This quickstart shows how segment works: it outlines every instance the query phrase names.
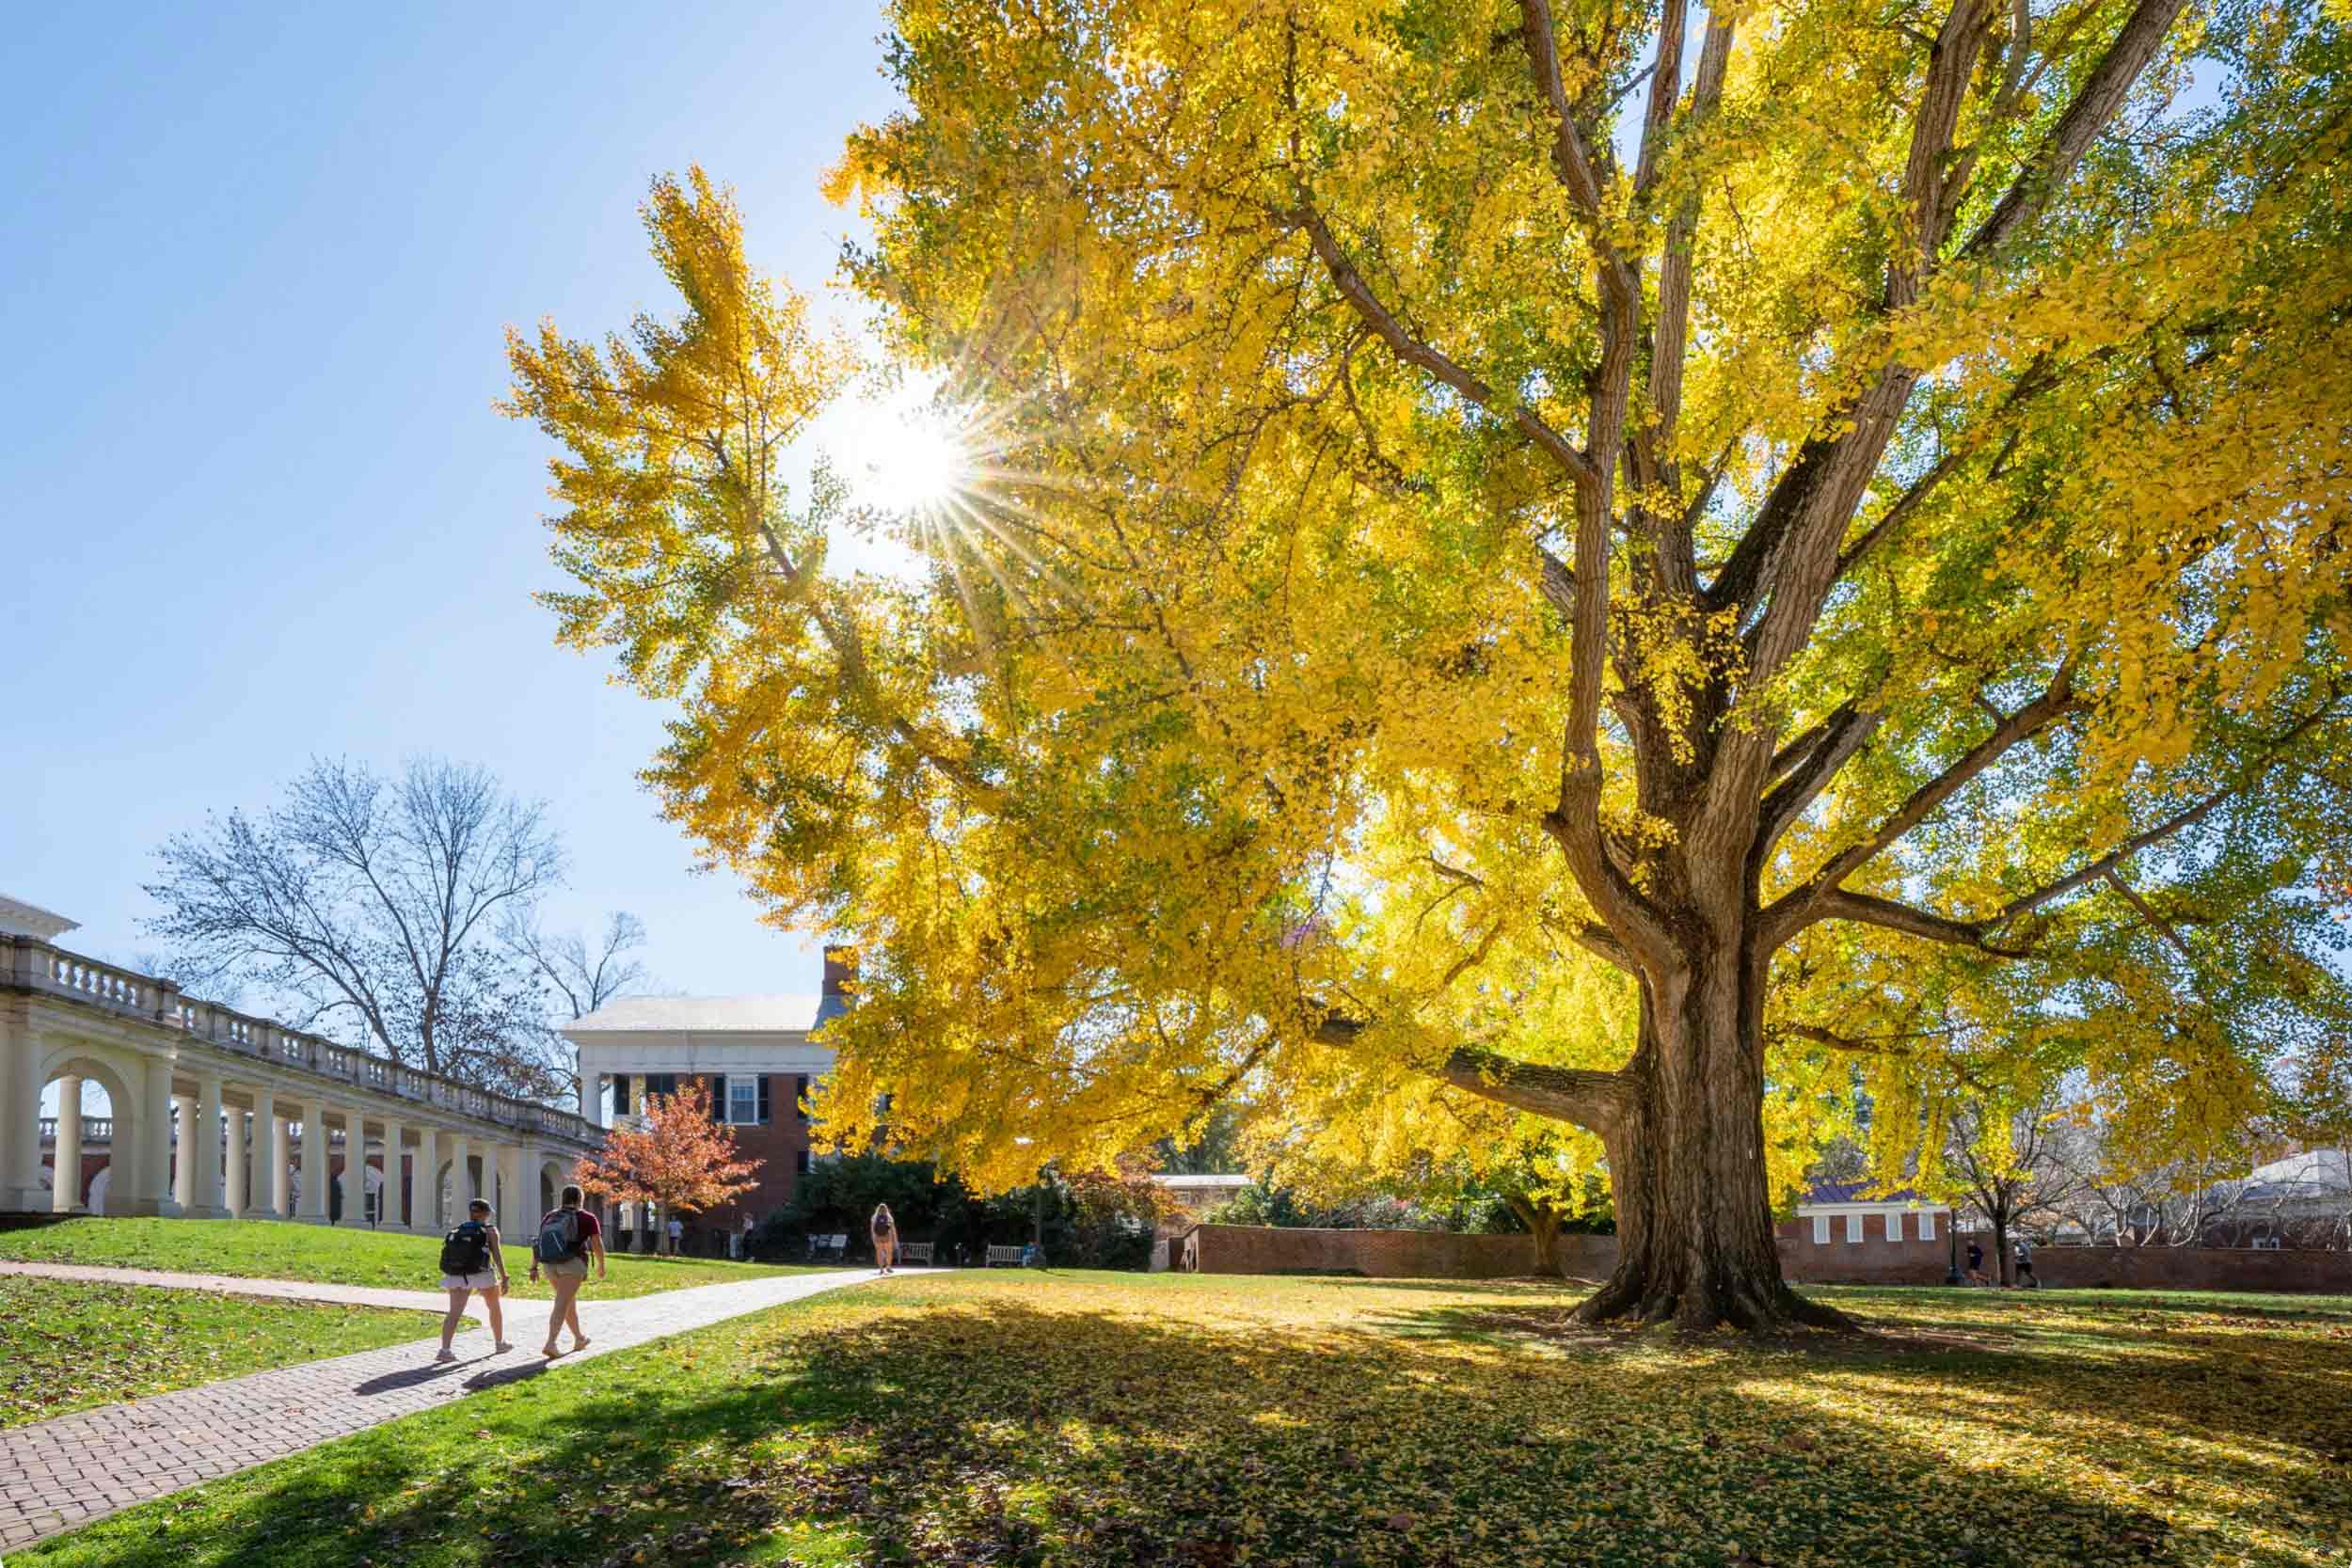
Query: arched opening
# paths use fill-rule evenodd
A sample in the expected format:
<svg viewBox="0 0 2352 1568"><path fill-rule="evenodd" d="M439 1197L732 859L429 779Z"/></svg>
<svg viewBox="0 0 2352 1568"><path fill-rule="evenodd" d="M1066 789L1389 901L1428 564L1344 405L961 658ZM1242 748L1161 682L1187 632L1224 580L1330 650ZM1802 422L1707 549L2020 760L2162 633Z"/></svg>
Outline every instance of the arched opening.
<svg viewBox="0 0 2352 1568"><path fill-rule="evenodd" d="M135 1147L135 1098L129 1092L124 1069L82 1048L68 1048L44 1067L40 1113L43 1187L49 1190L53 1212L103 1214L111 1196L131 1192L110 1178L117 1161L132 1159Z"/></svg>

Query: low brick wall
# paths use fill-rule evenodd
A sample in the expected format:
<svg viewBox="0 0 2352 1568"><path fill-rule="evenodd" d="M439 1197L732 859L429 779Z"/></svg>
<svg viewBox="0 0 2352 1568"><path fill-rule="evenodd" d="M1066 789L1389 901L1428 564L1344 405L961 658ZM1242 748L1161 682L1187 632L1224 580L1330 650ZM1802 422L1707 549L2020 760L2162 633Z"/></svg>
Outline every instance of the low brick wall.
<svg viewBox="0 0 2352 1568"><path fill-rule="evenodd" d="M1206 1274L1332 1273L1381 1277L1492 1278L1528 1275L1534 1272L1533 1238L1527 1235L1470 1235L1401 1230L1329 1229L1201 1225L1178 1245L1190 1267Z"/></svg>
<svg viewBox="0 0 2352 1568"><path fill-rule="evenodd" d="M1466 1235L1402 1230L1323 1229L1201 1225L1171 1243L1180 1266L1215 1274L1350 1273L1370 1277L1482 1279L1529 1276L1534 1273L1533 1239L1526 1235ZM2038 1248L2033 1256L2041 1283L2047 1287L2238 1291L2352 1295L2352 1253L2207 1248L2066 1247ZM1882 1235L1850 1244L1840 1231L1830 1243L1815 1244L1807 1235L1776 1238L1785 1277L1799 1284L1943 1285L1951 1257L1948 1240L1890 1242ZM1614 1237L1578 1234L1559 1238L1561 1267L1570 1278L1599 1279L1613 1272L1619 1254Z"/></svg>
<svg viewBox="0 0 2352 1568"><path fill-rule="evenodd" d="M1883 1234L1866 1234L1861 1242L1847 1242L1840 1227L1829 1243L1814 1243L1809 1231L1792 1236L1786 1226L1775 1239L1785 1278L1796 1283L1913 1285L1944 1283L1948 1272L1951 1255L1948 1241L1941 1236L1930 1243L1908 1235L1900 1242L1890 1241ZM1964 1265L1966 1241L1960 1242Z"/></svg>
<svg viewBox="0 0 2352 1568"><path fill-rule="evenodd" d="M2352 1253L2288 1249L2055 1246L2036 1249L2031 1257L2042 1285L2054 1288L2111 1288L2149 1290L2208 1290L2352 1295Z"/></svg>

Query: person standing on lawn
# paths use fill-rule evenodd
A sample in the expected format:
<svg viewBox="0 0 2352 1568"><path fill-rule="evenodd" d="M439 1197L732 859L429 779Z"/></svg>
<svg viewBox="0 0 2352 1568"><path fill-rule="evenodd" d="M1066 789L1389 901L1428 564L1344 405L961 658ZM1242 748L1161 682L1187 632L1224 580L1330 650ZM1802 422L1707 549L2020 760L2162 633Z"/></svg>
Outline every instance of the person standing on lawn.
<svg viewBox="0 0 2352 1568"><path fill-rule="evenodd" d="M893 1272L896 1244L895 1220L886 1203L880 1203L874 1212L869 1225L880 1274L887 1275Z"/></svg>
<svg viewBox="0 0 2352 1568"><path fill-rule="evenodd" d="M441 1254L442 1286L450 1295L436 1364L451 1363L458 1359L451 1345L471 1292L482 1292L497 1354L514 1349L503 1338L501 1293L510 1284L499 1230L490 1222L490 1204L478 1198L469 1205L469 1219L447 1233Z"/></svg>
<svg viewBox="0 0 2352 1568"><path fill-rule="evenodd" d="M674 1216L666 1221L667 1254L674 1257L679 1255L683 1230L682 1221Z"/></svg>
<svg viewBox="0 0 2352 1568"><path fill-rule="evenodd" d="M587 1276L589 1261L593 1258L599 1283L606 1278L606 1260L597 1216L582 1208L582 1190L575 1184L564 1187L558 1208L543 1217L528 1277L535 1284L544 1267L551 1283L553 1297L543 1355L550 1360L559 1355L558 1336L567 1326L573 1336L573 1352L585 1348L591 1342L581 1330L576 1299Z"/></svg>
<svg viewBox="0 0 2352 1568"><path fill-rule="evenodd" d="M1984 1251L1980 1243L1971 1240L1967 1249L1967 1264L1966 1276L1969 1283L1979 1286L1987 1285L1989 1281L1983 1273Z"/></svg>

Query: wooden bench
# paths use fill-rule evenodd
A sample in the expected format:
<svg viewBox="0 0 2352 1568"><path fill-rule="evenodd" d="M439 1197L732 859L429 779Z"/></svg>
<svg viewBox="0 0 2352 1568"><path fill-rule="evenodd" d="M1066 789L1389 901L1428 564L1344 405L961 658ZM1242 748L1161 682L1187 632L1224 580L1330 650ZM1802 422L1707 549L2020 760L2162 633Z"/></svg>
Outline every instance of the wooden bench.
<svg viewBox="0 0 2352 1568"><path fill-rule="evenodd" d="M899 1260L912 1264L930 1266L932 1262L935 1243L904 1243L898 1248Z"/></svg>
<svg viewBox="0 0 2352 1568"><path fill-rule="evenodd" d="M992 1267L1000 1265L1020 1266L1024 1250L1021 1245L1003 1245L990 1244L987 1248L986 1266Z"/></svg>

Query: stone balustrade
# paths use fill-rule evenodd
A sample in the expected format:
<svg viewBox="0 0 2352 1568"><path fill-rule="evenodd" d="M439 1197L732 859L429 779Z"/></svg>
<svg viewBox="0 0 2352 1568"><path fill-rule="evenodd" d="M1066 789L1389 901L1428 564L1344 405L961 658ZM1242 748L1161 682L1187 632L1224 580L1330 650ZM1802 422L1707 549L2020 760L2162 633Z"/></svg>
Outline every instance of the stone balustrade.
<svg viewBox="0 0 2352 1568"><path fill-rule="evenodd" d="M172 1027L214 1046L316 1075L323 1080L435 1106L463 1116L582 1144L600 1142L601 1131L575 1113L445 1080L397 1062L214 1003L182 995L176 984L68 952L34 938L0 935L0 982L26 991L54 995Z"/></svg>

